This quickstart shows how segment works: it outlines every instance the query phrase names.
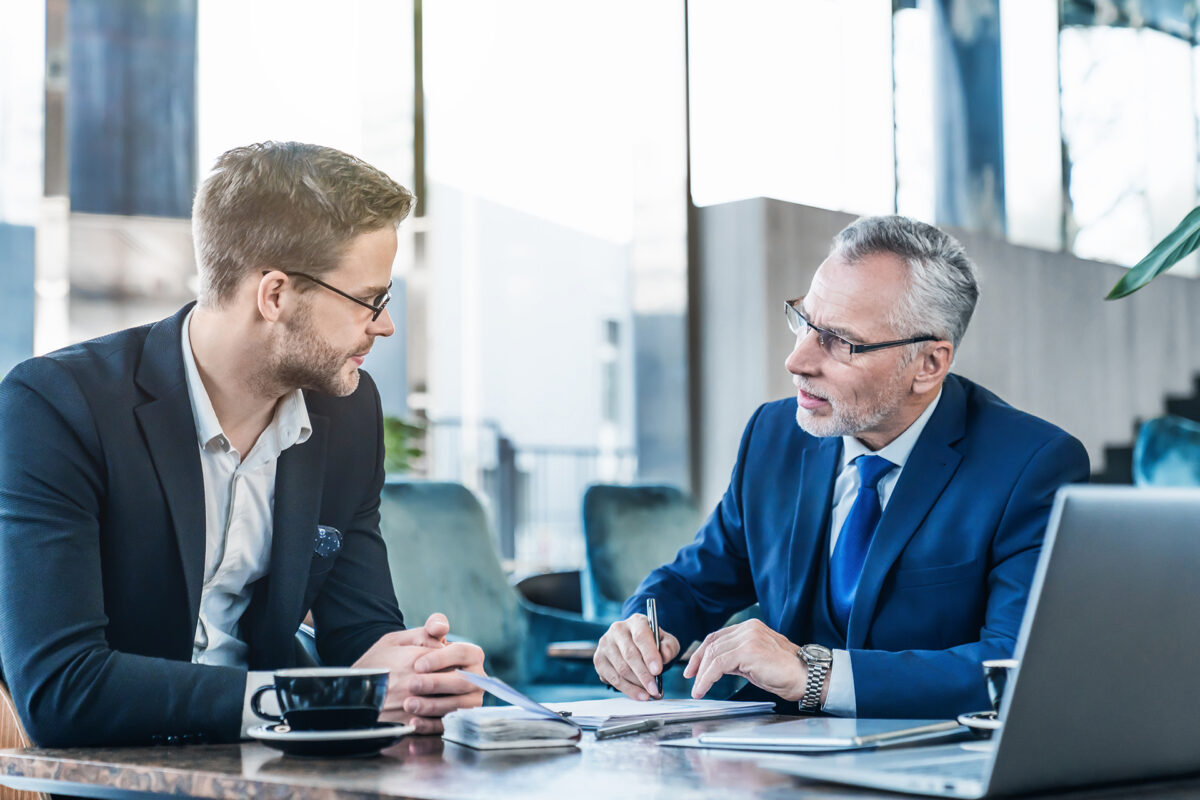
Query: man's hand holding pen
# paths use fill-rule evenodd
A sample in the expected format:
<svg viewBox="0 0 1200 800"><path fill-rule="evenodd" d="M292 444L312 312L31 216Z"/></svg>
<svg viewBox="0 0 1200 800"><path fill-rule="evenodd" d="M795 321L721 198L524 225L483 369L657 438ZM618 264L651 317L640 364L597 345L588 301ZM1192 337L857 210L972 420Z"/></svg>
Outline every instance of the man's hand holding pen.
<svg viewBox="0 0 1200 800"><path fill-rule="evenodd" d="M644 700L661 697L661 692L656 685L656 677L661 675L666 664L678 656L680 649L679 641L665 630L659 630L660 646L656 650L654 633L647 615L635 614L626 619L613 623L600 640L593 659L597 673L604 682L633 699Z"/></svg>

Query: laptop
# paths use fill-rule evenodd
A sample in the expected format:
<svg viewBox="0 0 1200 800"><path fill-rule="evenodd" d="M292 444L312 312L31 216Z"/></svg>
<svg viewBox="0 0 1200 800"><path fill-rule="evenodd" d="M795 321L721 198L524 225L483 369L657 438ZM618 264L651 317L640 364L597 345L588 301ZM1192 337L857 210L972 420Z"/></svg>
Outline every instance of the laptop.
<svg viewBox="0 0 1200 800"><path fill-rule="evenodd" d="M1000 714L1005 724L990 740L822 756L774 756L761 766L803 777L909 793L974 798L1200 773L1200 720L1194 699L1200 684L1200 628L1195 621L1200 605L1200 489L1165 489L1101 486L1067 486L1057 493L1014 654L1021 664L1010 678Z"/></svg>

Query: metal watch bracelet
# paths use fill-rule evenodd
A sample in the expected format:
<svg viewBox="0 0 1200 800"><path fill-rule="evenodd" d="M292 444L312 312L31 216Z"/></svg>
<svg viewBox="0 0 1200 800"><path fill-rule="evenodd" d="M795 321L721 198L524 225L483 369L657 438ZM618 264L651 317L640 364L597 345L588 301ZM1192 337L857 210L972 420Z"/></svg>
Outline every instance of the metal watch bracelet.
<svg viewBox="0 0 1200 800"><path fill-rule="evenodd" d="M804 693L799 702L799 709L806 712L815 712L820 710L821 702L821 695L827 673L831 665L831 660L825 659L809 661L805 656L802 649L796 653L798 658L805 666L807 673L807 679Z"/></svg>

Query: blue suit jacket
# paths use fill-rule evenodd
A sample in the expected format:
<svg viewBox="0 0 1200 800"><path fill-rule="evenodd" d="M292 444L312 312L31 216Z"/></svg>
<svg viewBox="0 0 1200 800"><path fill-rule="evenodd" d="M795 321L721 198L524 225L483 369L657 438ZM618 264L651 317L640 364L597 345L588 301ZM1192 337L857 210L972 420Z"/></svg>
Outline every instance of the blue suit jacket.
<svg viewBox="0 0 1200 800"><path fill-rule="evenodd" d="M798 428L794 398L760 406L745 429L728 490L691 545L682 549L673 562L652 572L625 606L626 616L644 608L646 597L657 597L660 625L686 645L718 628L732 614L758 601L766 624L798 644L817 643L850 651L858 716L941 718L989 706L980 667L984 658L1011 657L1053 497L1061 484L1086 480L1090 464L1081 442L1051 424L1015 409L971 381L952 375L945 380L941 401L911 452L877 528L867 556L846 632L832 622L828 592L829 533L833 486L839 467L840 437L816 438Z"/></svg>
<svg viewBox="0 0 1200 800"><path fill-rule="evenodd" d="M0 385L0 664L31 738L43 746L137 743L171 735L235 741L240 734L246 670L190 663L204 571L206 537L203 478L181 351L181 326L187 307L169 319L71 347L17 365ZM322 660L349 665L384 633L403 628L378 527L383 451L380 404L372 381L363 373L357 391L344 399L305 393L313 432L308 440L283 452L277 463L270 573L258 581L240 626L253 670L286 667L295 662L293 635L308 609L313 612ZM325 557L313 553L318 523L343 531L342 549Z"/></svg>

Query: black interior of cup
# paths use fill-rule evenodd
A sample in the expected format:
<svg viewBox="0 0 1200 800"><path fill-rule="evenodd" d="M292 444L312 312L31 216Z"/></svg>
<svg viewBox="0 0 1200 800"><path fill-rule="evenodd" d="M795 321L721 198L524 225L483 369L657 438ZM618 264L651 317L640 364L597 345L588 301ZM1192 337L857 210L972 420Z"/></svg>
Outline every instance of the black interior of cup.
<svg viewBox="0 0 1200 800"><path fill-rule="evenodd" d="M376 724L384 702L387 684L387 672L349 669L339 671L327 668L320 669L284 670L275 673L274 683L282 715L287 725L295 730L346 730L370 727Z"/></svg>

